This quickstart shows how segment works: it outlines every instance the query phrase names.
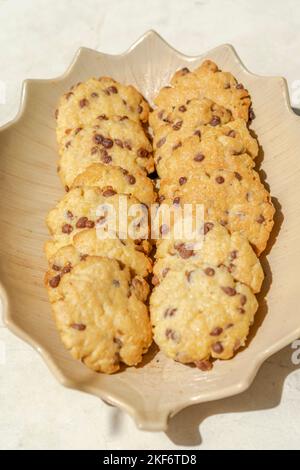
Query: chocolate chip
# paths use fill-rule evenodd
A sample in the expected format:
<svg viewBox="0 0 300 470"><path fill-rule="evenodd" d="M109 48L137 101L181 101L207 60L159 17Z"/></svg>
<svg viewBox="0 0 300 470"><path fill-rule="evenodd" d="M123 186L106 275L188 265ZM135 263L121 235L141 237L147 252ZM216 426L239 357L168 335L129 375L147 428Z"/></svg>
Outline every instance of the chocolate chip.
<svg viewBox="0 0 300 470"><path fill-rule="evenodd" d="M143 107L140 105L139 104L137 110L140 115L143 111Z"/></svg>
<svg viewBox="0 0 300 470"><path fill-rule="evenodd" d="M213 116L210 122L211 127L212 126L215 126L220 125L221 121L220 117L218 116Z"/></svg>
<svg viewBox="0 0 300 470"><path fill-rule="evenodd" d="M216 179L215 179L218 184L223 184L225 180L224 177L220 176L217 176Z"/></svg>
<svg viewBox="0 0 300 470"><path fill-rule="evenodd" d="M181 258L186 259L187 259L194 255L194 251L192 249L188 249L185 245L184 243L180 243L175 245L175 248L178 252Z"/></svg>
<svg viewBox="0 0 300 470"><path fill-rule="evenodd" d="M172 150L175 150L181 147L182 146L182 142L177 142L179 143L174 144L172 148Z"/></svg>
<svg viewBox="0 0 300 470"><path fill-rule="evenodd" d="M106 221L106 217L107 216L103 215L99 217L96 221L97 224L101 225Z"/></svg>
<svg viewBox="0 0 300 470"><path fill-rule="evenodd" d="M118 93L118 89L114 86L111 86L107 88L108 91L113 94L117 94Z"/></svg>
<svg viewBox="0 0 300 470"><path fill-rule="evenodd" d="M157 141L156 147L159 148L166 142L166 137L161 138L158 142Z"/></svg>
<svg viewBox="0 0 300 470"><path fill-rule="evenodd" d="M186 75L186 74L190 73L190 71L187 67L183 67L180 71L182 75Z"/></svg>
<svg viewBox="0 0 300 470"><path fill-rule="evenodd" d="M120 287L120 282L119 281L114 279L112 282L113 286L116 287Z"/></svg>
<svg viewBox="0 0 300 470"><path fill-rule="evenodd" d="M100 134L95 134L93 137L94 142L97 144L102 144L104 137Z"/></svg>
<svg viewBox="0 0 300 470"><path fill-rule="evenodd" d="M99 151L98 147L92 147L91 150L91 155L94 155L98 153Z"/></svg>
<svg viewBox="0 0 300 470"><path fill-rule="evenodd" d="M88 218L86 217L81 217L77 220L76 227L77 228L81 229L86 227L86 222L87 224Z"/></svg>
<svg viewBox="0 0 300 470"><path fill-rule="evenodd" d="M109 118L104 114L102 114L98 116L97 119L100 120L108 120Z"/></svg>
<svg viewBox="0 0 300 470"><path fill-rule="evenodd" d="M211 370L213 366L211 362L208 360L200 360L198 361L194 361L195 366L202 371L207 371Z"/></svg>
<svg viewBox="0 0 300 470"><path fill-rule="evenodd" d="M184 105L182 105L178 108L180 112L186 112L187 110L186 106Z"/></svg>
<svg viewBox="0 0 300 470"><path fill-rule="evenodd" d="M95 222L91 220L88 220L86 223L85 227L91 229L95 227Z"/></svg>
<svg viewBox="0 0 300 470"><path fill-rule="evenodd" d="M99 96L97 92L92 92L91 95L91 97L96 98Z"/></svg>
<svg viewBox="0 0 300 470"><path fill-rule="evenodd" d="M204 271L206 275L210 277L214 276L215 272L215 270L213 268L207 267Z"/></svg>
<svg viewBox="0 0 300 470"><path fill-rule="evenodd" d="M63 268L62 270L62 274L64 274L68 273L72 270L72 266L71 263L67 263Z"/></svg>
<svg viewBox="0 0 300 470"><path fill-rule="evenodd" d="M229 137L235 138L236 136L236 132L234 130L230 130L227 135Z"/></svg>
<svg viewBox="0 0 300 470"><path fill-rule="evenodd" d="M68 224L64 224L62 227L62 233L69 234L73 231L73 229L72 225Z"/></svg>
<svg viewBox="0 0 300 470"><path fill-rule="evenodd" d="M247 301L247 299L246 295L242 294L240 296L240 303L243 307L246 303Z"/></svg>
<svg viewBox="0 0 300 470"><path fill-rule="evenodd" d="M80 100L79 103L80 108L81 108L85 107L89 105L89 101L85 98L84 98Z"/></svg>
<svg viewBox="0 0 300 470"><path fill-rule="evenodd" d="M194 272L193 270L191 271L186 271L185 274L186 277L188 282L191 282L192 274Z"/></svg>
<svg viewBox="0 0 300 470"><path fill-rule="evenodd" d="M129 184L132 185L136 183L136 178L132 175L126 175L126 178Z"/></svg>
<svg viewBox="0 0 300 470"><path fill-rule="evenodd" d="M51 268L53 269L51 270L60 271L61 269L61 267L57 265L53 264Z"/></svg>
<svg viewBox="0 0 300 470"><path fill-rule="evenodd" d="M236 86L236 89L244 89L244 87L242 83L238 83Z"/></svg>
<svg viewBox="0 0 300 470"><path fill-rule="evenodd" d="M265 220L265 218L262 214L256 219L257 223L262 224Z"/></svg>
<svg viewBox="0 0 300 470"><path fill-rule="evenodd" d="M165 334L167 338L167 339L171 339L176 342L179 342L179 335L173 330L169 328L167 329L166 330Z"/></svg>
<svg viewBox="0 0 300 470"><path fill-rule="evenodd" d="M114 139L115 144L121 148L124 148L123 142L119 139Z"/></svg>
<svg viewBox="0 0 300 470"><path fill-rule="evenodd" d="M160 234L163 235L168 233L169 232L169 228L168 225L164 224L163 223L160 227Z"/></svg>
<svg viewBox="0 0 300 470"><path fill-rule="evenodd" d="M141 158L148 158L149 154L148 150L144 148L140 148L137 153L137 155Z"/></svg>
<svg viewBox="0 0 300 470"><path fill-rule="evenodd" d="M238 251L236 250L234 250L230 252L230 259L232 260L236 259L238 255Z"/></svg>
<svg viewBox="0 0 300 470"><path fill-rule="evenodd" d="M221 354L224 350L223 346L221 342L217 342L212 345L212 347L213 351L217 354Z"/></svg>
<svg viewBox="0 0 300 470"><path fill-rule="evenodd" d="M180 185L183 185L187 182L187 178L185 177L180 177L178 181Z"/></svg>
<svg viewBox="0 0 300 470"><path fill-rule="evenodd" d="M74 323L70 325L71 327L72 328L78 331L84 331L86 329L86 325L78 323Z"/></svg>
<svg viewBox="0 0 300 470"><path fill-rule="evenodd" d="M236 295L236 291L235 288L229 287L230 286L226 287L221 287L225 294L227 294L229 296L234 296Z"/></svg>
<svg viewBox="0 0 300 470"><path fill-rule="evenodd" d="M205 157L202 153L198 153L194 158L194 161L199 162L203 161L205 158Z"/></svg>
<svg viewBox="0 0 300 470"><path fill-rule="evenodd" d="M56 288L59 284L61 279L61 276L60 275L56 275L56 276L51 279L50 278L49 284L52 288Z"/></svg>
<svg viewBox="0 0 300 470"><path fill-rule="evenodd" d="M102 154L101 159L103 163L108 164L112 162L112 157L107 154L107 152L106 152Z"/></svg>
<svg viewBox="0 0 300 470"><path fill-rule="evenodd" d="M240 173L236 172L234 172L235 177L240 181L242 180L242 175L241 177Z"/></svg>
<svg viewBox="0 0 300 470"><path fill-rule="evenodd" d="M126 140L125 140L123 144L126 149L131 150L132 150L132 146L130 141Z"/></svg>
<svg viewBox="0 0 300 470"><path fill-rule="evenodd" d="M210 333L211 336L218 336L222 334L223 330L223 328L219 327L215 327Z"/></svg>
<svg viewBox="0 0 300 470"><path fill-rule="evenodd" d="M213 229L214 225L213 223L209 222L208 222L204 224L204 235L206 235L209 231Z"/></svg>
<svg viewBox="0 0 300 470"><path fill-rule="evenodd" d="M113 145L113 140L109 138L103 138L102 142L101 143L103 146L104 147L107 149L111 148Z"/></svg>
<svg viewBox="0 0 300 470"><path fill-rule="evenodd" d="M180 129L182 126L183 121L179 121L175 123L172 127L173 131L174 129L175 131L180 130Z"/></svg>
<svg viewBox="0 0 300 470"><path fill-rule="evenodd" d="M252 108L250 108L249 111L249 120L252 121L256 118L254 117L256 117L254 112Z"/></svg>
<svg viewBox="0 0 300 470"><path fill-rule="evenodd" d="M105 197L110 197L116 194L117 194L115 190L114 189L110 187L110 188L105 189L102 194Z"/></svg>
<svg viewBox="0 0 300 470"><path fill-rule="evenodd" d="M173 200L173 205L179 205L180 203L180 197L175 197Z"/></svg>
<svg viewBox="0 0 300 470"><path fill-rule="evenodd" d="M201 131L200 130L196 130L194 133L194 135L199 137L200 139L201 137Z"/></svg>
<svg viewBox="0 0 300 470"><path fill-rule="evenodd" d="M174 316L177 311L177 308L175 308L169 307L171 308L167 308L164 313L164 318L170 317Z"/></svg>

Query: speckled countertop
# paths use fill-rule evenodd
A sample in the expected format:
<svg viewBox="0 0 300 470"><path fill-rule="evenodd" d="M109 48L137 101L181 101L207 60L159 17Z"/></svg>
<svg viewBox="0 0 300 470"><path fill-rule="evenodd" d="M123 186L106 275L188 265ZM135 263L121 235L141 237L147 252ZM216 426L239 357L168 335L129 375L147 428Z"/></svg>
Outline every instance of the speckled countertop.
<svg viewBox="0 0 300 470"><path fill-rule="evenodd" d="M49 78L61 74L69 64L78 48L84 46L111 53L121 53L148 29L155 29L176 48L187 54L198 54L224 42L233 44L247 67L252 71L264 75L284 75L288 80L293 105L300 108L300 2L296 0L251 0L142 0L53 0L0 0L0 41L1 45L0 106L0 124L14 117L18 108L22 80L26 78ZM269 359L261 369L252 387L241 395L221 401L195 406L180 413L172 420L167 434L161 433L154 434L138 431L130 418L117 410L104 404L97 398L62 388L55 380L37 353L10 333L0 321L0 449L178 449L182 448L203 449L251 449L300 448L300 365L292 363L292 353L297 360L298 356L290 346Z"/></svg>

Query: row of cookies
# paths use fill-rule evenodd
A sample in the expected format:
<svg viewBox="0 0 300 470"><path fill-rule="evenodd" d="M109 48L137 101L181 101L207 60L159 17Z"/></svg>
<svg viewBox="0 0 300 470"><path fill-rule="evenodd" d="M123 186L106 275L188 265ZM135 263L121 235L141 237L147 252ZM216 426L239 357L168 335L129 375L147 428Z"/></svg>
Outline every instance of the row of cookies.
<svg viewBox="0 0 300 470"><path fill-rule="evenodd" d="M149 255L151 246L148 240L131 238L120 232L120 219L125 217L128 225L135 222L135 216L130 216L130 209L137 205L143 209L143 224L148 225L147 209L155 200L153 183L147 176L154 168L151 145L143 128L148 118L149 107L141 95L131 86L124 86L110 78L104 77L78 84L61 98L56 114L59 155L58 172L66 193L47 217L47 225L52 238L44 245L49 265L45 280L56 324L64 344L71 354L93 370L109 373L117 371L122 363L133 365L139 363L152 342L152 334L146 302L149 294L149 286L146 279L152 270L152 264ZM112 213L117 216L116 225L109 226L109 218ZM145 228L139 223L136 230Z"/></svg>
<svg viewBox="0 0 300 470"><path fill-rule="evenodd" d="M258 306L255 294L260 290L264 275L258 257L265 248L273 223L274 209L269 195L254 168L259 148L256 140L248 129L248 124L254 116L248 91L230 73L221 71L212 61L206 61L192 72L185 68L175 73L169 86L162 89L154 100L156 108L149 116L154 135L155 163L160 180L159 201L179 213L185 204L202 205L204 209L203 245L197 248L186 239L176 240L172 233L172 227L164 227L164 232L170 231L168 238L158 241L154 274L155 287L151 297L150 307L155 340L167 356L184 363L192 362L205 371L211 367L210 358L228 359L244 344Z"/></svg>

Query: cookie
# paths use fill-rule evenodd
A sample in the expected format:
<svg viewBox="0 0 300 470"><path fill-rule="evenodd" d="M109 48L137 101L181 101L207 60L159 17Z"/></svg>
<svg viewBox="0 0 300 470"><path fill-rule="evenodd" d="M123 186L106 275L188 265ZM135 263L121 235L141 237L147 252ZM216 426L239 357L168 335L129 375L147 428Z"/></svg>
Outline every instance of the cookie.
<svg viewBox="0 0 300 470"><path fill-rule="evenodd" d="M148 256L142 251L141 240L121 239L100 239L98 238L96 229L87 229L75 235L72 242L77 251L82 255L87 255L114 258L130 268L133 273L140 276L145 277L152 271L152 262Z"/></svg>
<svg viewBox="0 0 300 470"><path fill-rule="evenodd" d="M152 153L152 147L145 134L138 124L132 121L126 120L121 121L117 119L109 121L102 121L107 129L106 133L102 132L102 128L98 129L97 125L90 127L74 129L68 135L68 140L62 143L59 148L60 158L58 165L58 173L64 186L70 187L77 176L93 163L102 163L111 166L119 166L129 171L148 173L154 171L154 165ZM115 134L121 136L128 135L127 140L119 138L114 138ZM123 131L119 130L124 127Z"/></svg>
<svg viewBox="0 0 300 470"><path fill-rule="evenodd" d="M205 218L209 220L215 220L225 226L231 234L236 231L245 236L254 248L258 256L265 249L273 224L274 208L269 194L259 179L259 175L254 170L244 169L238 173L234 171L220 169L206 170L190 176L183 174L177 180L167 179L162 180L160 187L160 201L174 206L175 208L187 203L194 204L204 204Z"/></svg>
<svg viewBox="0 0 300 470"><path fill-rule="evenodd" d="M55 208L50 211L47 217L46 222L53 239L47 242L45 246L46 255L48 259L61 247L67 245L72 244L73 237L79 232L85 229L97 228L98 238L106 236L110 233L111 237L128 238L135 239L137 243L140 243L140 249L146 251L150 249L150 245L148 241L142 237L147 237L148 223L148 213L147 208L133 197L117 194L111 189L106 189L102 190L96 187L86 187L82 188L75 188L69 191L59 202ZM126 214L126 205L127 207L127 217L120 218L120 214Z"/></svg>
<svg viewBox="0 0 300 470"><path fill-rule="evenodd" d="M106 118L110 118L114 116L125 117L137 122L147 122L149 111L149 106L140 93L132 86L123 85L109 77L103 77L99 78L91 78L83 83L79 83L75 86L71 88L69 92L65 93L60 100L55 114L56 120L56 131L58 143L63 139L68 129L76 129L81 127L90 126L98 116L103 116Z"/></svg>
<svg viewBox="0 0 300 470"><path fill-rule="evenodd" d="M152 268L150 260L145 254L135 250L134 242L131 240L126 240L126 244L123 244L123 240L116 239L112 240L111 239L101 240L97 238L96 229L85 230L77 234L73 239L73 244L61 248L48 260L49 264L49 269L45 278L45 282L49 295L51 301L57 300L58 291L58 287L63 276L67 274L81 261L85 259L89 256L99 256L103 258L115 259L119 262L120 266L125 266L129 268L134 278L134 283L136 287L136 292L139 298L144 301L147 299L149 292L149 287L143 277L148 275Z"/></svg>
<svg viewBox="0 0 300 470"><path fill-rule="evenodd" d="M195 267L201 266L203 263L215 266L224 266L236 281L246 284L255 293L259 292L264 278L264 274L260 263L250 244L244 236L237 232L230 234L227 229L217 222L206 221L203 228L202 224L201 226L197 245L197 240L189 240L183 237L175 239L174 231L170 228L169 237L159 240L155 257L156 261L153 271L155 283L160 282L167 274L171 270L191 271Z"/></svg>
<svg viewBox="0 0 300 470"><path fill-rule="evenodd" d="M158 286L154 288L150 300L150 309L155 341L163 352L169 357L183 363L195 363L201 368L209 358L230 359L238 349L244 345L258 305L255 297L251 290L245 285L234 281L233 277L225 268L213 266L205 263L198 267L194 267L189 271L170 271Z"/></svg>
<svg viewBox="0 0 300 470"><path fill-rule="evenodd" d="M228 72L220 71L215 63L210 60L206 60L192 72L186 67L176 72L171 80L171 85L184 91L187 100L196 97L203 96L231 111L234 119L241 118L247 122L251 116L251 99L248 92L240 82L239 84L232 74ZM156 104L161 107L160 100L155 100Z"/></svg>
<svg viewBox="0 0 300 470"><path fill-rule="evenodd" d="M96 372L112 373L118 371L121 363L131 366L138 364L142 359L142 355L148 350L152 339L150 322L146 305L136 296L135 287L129 269L120 267L119 263L115 260L98 257L89 257L85 260L81 261L59 280L57 300L52 303L52 308L56 324L63 343L74 358L81 361L88 367Z"/></svg>
<svg viewBox="0 0 300 470"><path fill-rule="evenodd" d="M201 130L201 137L195 135L178 142L173 149L168 146L170 136L168 135L166 139L166 143L156 151L155 156L157 171L161 178L175 178L183 172L187 174L195 174L199 169L201 171L206 168L218 168L231 169L237 171L244 167L253 168L254 164L253 158L257 157L257 142L249 134L241 132L235 131L227 126L209 131L204 126Z"/></svg>
<svg viewBox="0 0 300 470"><path fill-rule="evenodd" d="M159 108L152 111L149 116L149 122L155 134L160 127L170 131L173 130L178 131L184 129L184 128L197 130L201 125L208 125L213 127L225 124L232 120L232 115L230 111L206 98L196 99L185 101L184 94L176 88L172 88L169 92L170 101L167 109L163 109ZM183 103L178 104L182 99Z"/></svg>
<svg viewBox="0 0 300 470"><path fill-rule="evenodd" d="M97 164L93 164L87 168L84 172L77 176L73 182L72 187L89 186L99 187L100 189L111 188L116 192L120 194L124 194L133 196L141 202L149 206L155 201L156 197L152 180L140 173L130 173L126 170L120 167L109 166L99 163Z"/></svg>

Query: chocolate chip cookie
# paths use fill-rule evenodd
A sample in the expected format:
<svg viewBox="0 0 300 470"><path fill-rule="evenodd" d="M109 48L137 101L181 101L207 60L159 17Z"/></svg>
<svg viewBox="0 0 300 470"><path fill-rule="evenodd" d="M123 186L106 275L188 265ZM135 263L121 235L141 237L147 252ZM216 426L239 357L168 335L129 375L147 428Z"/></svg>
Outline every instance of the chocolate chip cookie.
<svg viewBox="0 0 300 470"><path fill-rule="evenodd" d="M52 304L53 313L58 330L65 346L74 358L81 361L88 367L96 372L113 373L118 371L122 363L132 366L141 362L142 356L148 349L152 341L151 328L146 305L140 300L136 291L136 286L129 269L123 267L115 260L98 257L88 257L74 266L70 271L61 277L57 290L56 298Z"/></svg>

